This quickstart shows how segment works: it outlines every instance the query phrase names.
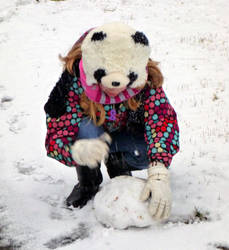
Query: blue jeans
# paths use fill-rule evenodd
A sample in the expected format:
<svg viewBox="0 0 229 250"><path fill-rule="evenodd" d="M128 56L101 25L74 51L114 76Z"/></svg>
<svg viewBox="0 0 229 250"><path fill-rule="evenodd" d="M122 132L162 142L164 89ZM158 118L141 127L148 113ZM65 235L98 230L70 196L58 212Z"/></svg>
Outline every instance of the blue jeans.
<svg viewBox="0 0 229 250"><path fill-rule="evenodd" d="M112 138L112 143L110 146L110 153L121 152L123 153L124 160L133 168L130 170L141 170L147 168L149 164L149 160L147 154L147 146L144 137L144 133L137 135L133 135L124 130L120 132L113 132L109 134ZM85 139L96 138L103 134L104 130L102 126L99 127L94 125L94 123L88 118L84 118L81 122L79 131L77 139Z"/></svg>

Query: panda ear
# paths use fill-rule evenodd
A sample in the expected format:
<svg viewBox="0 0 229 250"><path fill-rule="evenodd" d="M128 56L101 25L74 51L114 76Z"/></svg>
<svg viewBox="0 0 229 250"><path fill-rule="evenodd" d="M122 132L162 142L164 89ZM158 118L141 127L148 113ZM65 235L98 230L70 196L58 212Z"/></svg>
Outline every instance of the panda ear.
<svg viewBox="0 0 229 250"><path fill-rule="evenodd" d="M102 31L100 32L96 32L92 35L91 40L92 41L101 41L105 39L107 35L105 35L107 34L102 32Z"/></svg>
<svg viewBox="0 0 229 250"><path fill-rule="evenodd" d="M145 46L149 46L149 42L147 38L143 32L141 32L137 31L134 35L131 36L133 39L135 43L139 43Z"/></svg>

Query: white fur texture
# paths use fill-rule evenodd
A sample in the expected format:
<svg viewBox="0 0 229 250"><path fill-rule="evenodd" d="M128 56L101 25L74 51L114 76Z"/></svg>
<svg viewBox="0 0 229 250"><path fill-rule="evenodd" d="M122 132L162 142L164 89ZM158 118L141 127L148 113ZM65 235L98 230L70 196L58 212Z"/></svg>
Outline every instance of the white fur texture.
<svg viewBox="0 0 229 250"><path fill-rule="evenodd" d="M101 190L97 193L94 199L94 203L95 213L97 220L108 227L111 227L119 229L123 229L134 226L135 227L144 227L156 224L156 222L150 215L148 211L148 201L144 202L140 201L140 194L145 184L145 180L138 178L130 176L120 176L110 180L110 182L104 185Z"/></svg>
<svg viewBox="0 0 229 250"><path fill-rule="evenodd" d="M138 79L132 83L131 87L135 88L144 84L147 79L146 67L150 54L150 47L135 42L131 36L135 34L136 30L125 24L118 22L112 22L96 28L89 32L82 45L82 53L84 72L85 70L88 86L96 83L94 76L95 71L100 68L106 70L106 76L102 78L102 84L107 87L112 88L111 82L113 81L121 82L119 87L125 87L129 82L128 74L131 72L138 74ZM105 40L99 41L90 41L95 32L102 32L106 34Z"/></svg>
<svg viewBox="0 0 229 250"><path fill-rule="evenodd" d="M72 157L77 163L78 164L84 166L84 165L89 167L90 168L96 168L101 161L106 159L108 157L109 149L107 143L111 144L111 137L106 133L103 134L103 135L98 138L94 139L81 139L76 141L71 148L72 152Z"/></svg>

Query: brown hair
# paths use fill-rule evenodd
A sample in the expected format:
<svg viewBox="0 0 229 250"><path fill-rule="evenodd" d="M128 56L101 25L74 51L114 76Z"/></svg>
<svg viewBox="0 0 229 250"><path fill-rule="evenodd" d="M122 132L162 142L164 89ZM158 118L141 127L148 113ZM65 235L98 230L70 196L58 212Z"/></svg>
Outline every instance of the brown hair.
<svg viewBox="0 0 229 250"><path fill-rule="evenodd" d="M105 111L103 105L99 103L96 103L91 100L86 96L85 92L84 91L81 95L80 100L80 105L83 109L85 114L89 116L93 121L95 125L99 126L103 124L105 120ZM162 86L163 82L163 76L160 70L157 65L158 65L158 62L153 61L149 58L147 65L148 77L147 81L138 89L142 89L147 83L151 88L157 88ZM75 61L76 60L81 58L82 56L81 46L82 42L82 36L73 46L69 52L68 52L67 56L63 57L59 55L60 60L62 61L64 65L64 69L67 69L68 72L73 75L74 74L73 69L73 65ZM138 101L133 97L132 97L125 102L125 106L130 108L130 109L134 111L141 105L140 101Z"/></svg>

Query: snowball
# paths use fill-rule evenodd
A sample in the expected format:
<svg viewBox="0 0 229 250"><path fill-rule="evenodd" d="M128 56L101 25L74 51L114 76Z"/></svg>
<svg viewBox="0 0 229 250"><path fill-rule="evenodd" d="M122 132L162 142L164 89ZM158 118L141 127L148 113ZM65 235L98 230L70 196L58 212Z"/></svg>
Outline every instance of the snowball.
<svg viewBox="0 0 229 250"><path fill-rule="evenodd" d="M134 226L135 227L144 227L149 226L156 223L152 218L148 212L148 201L144 202L140 201L140 195L142 190L144 186L145 180L138 178L130 176L118 176L120 177L113 178L108 184L104 185L100 191L96 195L94 199L95 217L96 215L97 220L106 226L115 228L119 229L123 229Z"/></svg>

